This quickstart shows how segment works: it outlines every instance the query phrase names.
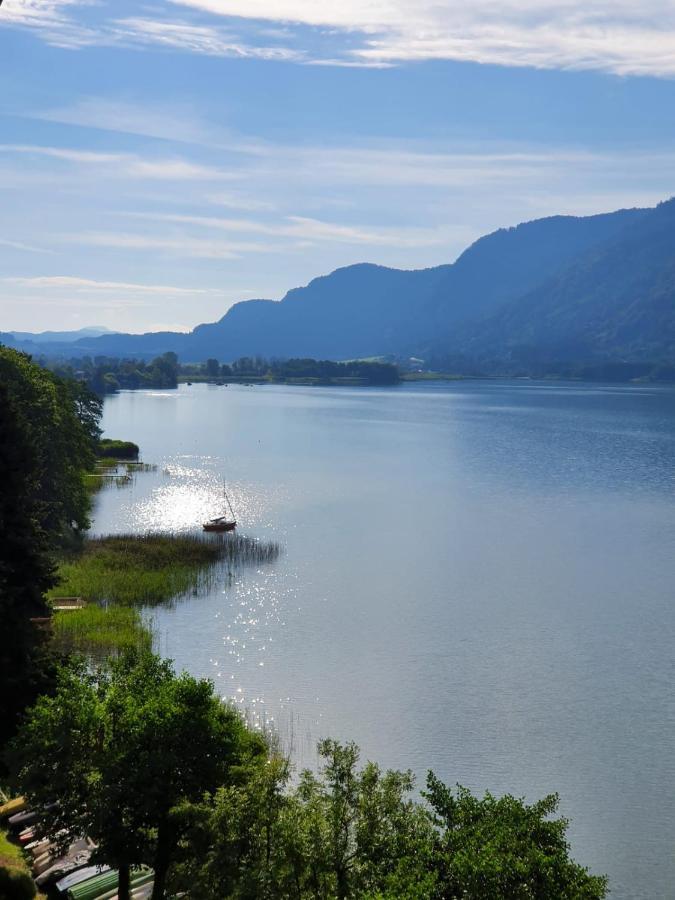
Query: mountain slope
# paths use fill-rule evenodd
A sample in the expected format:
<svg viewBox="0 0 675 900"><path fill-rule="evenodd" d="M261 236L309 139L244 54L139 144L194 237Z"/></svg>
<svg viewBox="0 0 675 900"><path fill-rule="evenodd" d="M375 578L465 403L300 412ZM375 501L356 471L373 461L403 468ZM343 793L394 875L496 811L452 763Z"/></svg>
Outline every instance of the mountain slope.
<svg viewBox="0 0 675 900"><path fill-rule="evenodd" d="M214 354L226 359L236 355L303 356L338 358L420 352L434 336L449 335L457 324L494 310L566 266L576 255L608 239L643 215L643 210L632 210L585 218L553 217L502 230L479 240L452 265L414 271L403 271L366 264L346 267L289 292L280 303L250 300L236 305L217 323L196 328L187 345L194 359Z"/></svg>
<svg viewBox="0 0 675 900"><path fill-rule="evenodd" d="M530 357L580 361L611 359L632 362L675 362L675 200L670 200L649 211L610 239L583 254L563 271L481 321L459 329L448 344L451 348L482 360L526 360Z"/></svg>

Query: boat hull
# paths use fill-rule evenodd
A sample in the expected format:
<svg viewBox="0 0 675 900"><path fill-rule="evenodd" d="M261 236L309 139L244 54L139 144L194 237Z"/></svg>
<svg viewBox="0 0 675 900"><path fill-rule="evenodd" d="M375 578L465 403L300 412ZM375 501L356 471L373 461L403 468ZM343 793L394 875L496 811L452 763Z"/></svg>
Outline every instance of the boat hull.
<svg viewBox="0 0 675 900"><path fill-rule="evenodd" d="M235 530L236 526L236 522L227 522L223 523L204 523L202 527L205 532L230 532Z"/></svg>

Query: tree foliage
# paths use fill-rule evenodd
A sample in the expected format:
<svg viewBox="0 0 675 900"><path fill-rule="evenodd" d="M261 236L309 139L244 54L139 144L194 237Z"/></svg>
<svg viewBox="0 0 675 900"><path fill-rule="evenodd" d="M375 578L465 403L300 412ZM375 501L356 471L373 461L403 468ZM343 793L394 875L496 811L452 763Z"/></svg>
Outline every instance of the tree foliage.
<svg viewBox="0 0 675 900"><path fill-rule="evenodd" d="M143 359L110 357L104 356L74 358L67 360L59 358L41 357L41 362L49 369L62 378L79 382L85 385L92 391L101 396L125 389L152 388L175 388L177 384L178 361L175 353L167 352L148 362Z"/></svg>
<svg viewBox="0 0 675 900"><path fill-rule="evenodd" d="M31 480L35 504L35 519L53 546L68 536L81 531L88 526L89 498L81 475L92 468L95 460L95 448L100 432L98 425L102 410L101 401L82 384L63 380L32 362L29 356L0 346L0 383L5 386L17 420L31 449L30 460L26 460L27 477Z"/></svg>
<svg viewBox="0 0 675 900"><path fill-rule="evenodd" d="M45 617L48 611L43 593L54 583L53 566L49 557L47 536L39 522L39 511L36 499L38 477L36 456L25 426L9 395L6 385L0 383L0 481L3 487L0 493L0 619L2 630L0 645L0 749L13 733L21 713L49 683L49 666L46 651L46 635L31 619Z"/></svg>
<svg viewBox="0 0 675 900"><path fill-rule="evenodd" d="M49 611L43 596L54 583L53 553L88 525L89 500L82 474L93 465L95 444L99 435L100 401L81 384L67 383L34 364L27 355L0 346L0 479L3 487L0 496L0 620L2 628L0 651L0 751L14 730L21 713L51 681L54 667L46 649L46 635L32 619L44 619Z"/></svg>
<svg viewBox="0 0 675 900"><path fill-rule="evenodd" d="M563 818L551 818L558 809L558 796L550 795L531 805L510 795L496 798L487 792L483 798L474 797L469 790L459 785L454 793L430 772L425 796L434 812L438 833L435 841L434 858L439 880L440 896L447 898L523 900L596 900L606 895L606 878L591 875L570 859L566 833L568 822Z"/></svg>
<svg viewBox="0 0 675 900"><path fill-rule="evenodd" d="M184 815L185 804L198 802L204 793L245 782L250 769L266 754L263 740L248 730L235 710L219 701L210 682L174 673L170 664L147 652L129 652L106 667L91 671L76 663L61 668L55 694L41 698L31 711L15 743L19 785L31 802L47 809L44 822L46 834L64 844L77 835L89 834L98 845L95 858L120 869L120 896L123 900L131 868L148 863L155 871L154 899L164 898L167 873L176 860L189 819Z"/></svg>
<svg viewBox="0 0 675 900"><path fill-rule="evenodd" d="M207 900L409 900L600 900L606 893L606 879L593 876L570 859L565 836L567 821L551 818L558 805L554 795L530 806L510 796L478 798L462 787L453 792L430 773L424 804L412 799L414 780L409 772L383 771L372 762L359 769L357 746L328 740L318 746L323 764L319 773L303 772L296 786L289 790L289 770L286 761L274 758L244 786L230 786L193 808L185 862L175 871L173 888Z"/></svg>

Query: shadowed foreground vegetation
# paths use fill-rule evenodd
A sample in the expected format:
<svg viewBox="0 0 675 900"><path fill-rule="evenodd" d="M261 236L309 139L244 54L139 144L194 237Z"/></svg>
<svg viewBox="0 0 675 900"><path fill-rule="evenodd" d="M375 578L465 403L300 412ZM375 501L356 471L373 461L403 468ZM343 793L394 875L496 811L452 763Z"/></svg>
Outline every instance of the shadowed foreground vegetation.
<svg viewBox="0 0 675 900"><path fill-rule="evenodd" d="M62 563L57 572L59 585L49 593L52 599L59 596L78 596L90 602L105 602L129 605L155 605L204 587L218 574L217 563L226 563L231 567L260 564L274 561L281 552L277 543L261 542L241 535L227 535L205 538L201 536L147 533L142 535L130 534L87 539L81 553Z"/></svg>

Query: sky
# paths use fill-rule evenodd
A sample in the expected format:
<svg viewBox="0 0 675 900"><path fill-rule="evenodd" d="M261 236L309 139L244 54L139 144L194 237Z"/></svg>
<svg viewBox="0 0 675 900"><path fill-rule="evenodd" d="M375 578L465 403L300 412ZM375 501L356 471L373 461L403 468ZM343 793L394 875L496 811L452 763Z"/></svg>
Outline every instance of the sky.
<svg viewBox="0 0 675 900"><path fill-rule="evenodd" d="M366 261L406 269L452 262L475 238L501 227L554 214L590 215L623 207L651 206L675 194L675 1L667 0L305 0L10 0L0 5L0 331L67 330L96 324L123 331L184 330L220 318L234 302L259 296L278 300L290 289L341 266Z"/></svg>

